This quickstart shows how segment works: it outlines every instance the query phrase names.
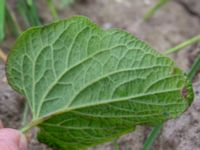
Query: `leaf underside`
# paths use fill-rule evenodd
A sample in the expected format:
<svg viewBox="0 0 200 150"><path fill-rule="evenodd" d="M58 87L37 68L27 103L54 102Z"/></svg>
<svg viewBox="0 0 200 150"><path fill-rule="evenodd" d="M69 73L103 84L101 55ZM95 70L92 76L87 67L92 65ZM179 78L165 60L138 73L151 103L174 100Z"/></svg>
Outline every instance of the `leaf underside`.
<svg viewBox="0 0 200 150"><path fill-rule="evenodd" d="M40 132L38 136L39 140L53 147L68 150L83 149L107 141L131 131L133 131L136 125L153 125L158 124L168 119L176 117L186 110L193 98L192 96L193 92L190 83L182 71L176 67L176 64L170 59L158 53L145 43L128 33L118 29L104 30L97 26L85 17L73 17L67 20L61 21L42 27L32 28L25 32L19 37L8 58L7 67L7 72L8 80L11 86L26 97L31 108L33 116L32 124L34 124L40 128Z"/></svg>

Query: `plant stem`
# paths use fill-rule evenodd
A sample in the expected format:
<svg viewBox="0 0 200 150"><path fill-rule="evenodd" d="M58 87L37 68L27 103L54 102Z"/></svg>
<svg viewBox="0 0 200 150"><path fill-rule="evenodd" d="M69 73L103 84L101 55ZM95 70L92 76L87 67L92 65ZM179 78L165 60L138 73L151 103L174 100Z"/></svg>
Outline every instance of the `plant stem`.
<svg viewBox="0 0 200 150"><path fill-rule="evenodd" d="M38 14L38 10L36 5L36 1L32 1L31 5L28 4L27 0L17 0L19 1L17 7L19 12L22 16L25 22L27 27L32 26L36 26L41 25L40 19Z"/></svg>
<svg viewBox="0 0 200 150"><path fill-rule="evenodd" d="M33 127L33 126L28 125L24 127L19 130L23 133L25 133Z"/></svg>
<svg viewBox="0 0 200 150"><path fill-rule="evenodd" d="M56 10L55 5L54 5L52 0L46 0L48 6L54 20L59 20L59 18Z"/></svg>
<svg viewBox="0 0 200 150"><path fill-rule="evenodd" d="M50 117L42 117L44 118L39 118L34 120L34 119L28 124L24 127L19 130L24 133L25 133L32 128L35 127L43 122L49 118Z"/></svg>
<svg viewBox="0 0 200 150"><path fill-rule="evenodd" d="M11 26L10 27L9 30L10 28L17 37L20 33L21 31L21 29L17 22L15 15L11 9L10 10L9 6L6 6L6 11L7 25Z"/></svg>
<svg viewBox="0 0 200 150"><path fill-rule="evenodd" d="M149 134L146 140L145 141L144 145L143 146L142 150L150 150L150 149L152 146L154 142L161 130L163 126L163 124L162 124L158 125L158 126L153 128Z"/></svg>
<svg viewBox="0 0 200 150"><path fill-rule="evenodd" d="M39 119L37 120L31 120L33 121L29 123L29 124L19 130L23 133L25 133L31 129L39 124L45 120L43 119Z"/></svg>
<svg viewBox="0 0 200 150"><path fill-rule="evenodd" d="M120 150L119 147L118 142L117 144L117 139L114 139L112 143L113 143L114 149L115 150Z"/></svg>
<svg viewBox="0 0 200 150"><path fill-rule="evenodd" d="M17 8L24 21L26 25L26 27L32 26L31 25L31 24L28 17L26 13L27 11L26 3L22 0L19 0L18 5L17 3ZM30 8L32 6L31 4ZM29 15L31 15L30 13Z"/></svg>
<svg viewBox="0 0 200 150"><path fill-rule="evenodd" d="M147 12L144 16L144 20L149 20L160 8L170 1L172 0L160 0L156 5Z"/></svg>
<svg viewBox="0 0 200 150"><path fill-rule="evenodd" d="M173 48L171 48L165 51L164 54L171 54L171 53L179 51L179 50L184 48L190 45L199 41L200 41L200 35L196 36L178 45Z"/></svg>
<svg viewBox="0 0 200 150"><path fill-rule="evenodd" d="M36 26L41 25L41 23L40 18L38 13L38 9L36 5L36 1L32 1L32 3L31 7L29 7L27 8L31 10L31 16L32 20L31 18L32 22L32 25ZM29 15L29 10L27 12Z"/></svg>
<svg viewBox="0 0 200 150"><path fill-rule="evenodd" d="M188 74L188 78L191 80L192 80L200 68L200 55L199 53L196 59L195 59L191 67L191 69Z"/></svg>

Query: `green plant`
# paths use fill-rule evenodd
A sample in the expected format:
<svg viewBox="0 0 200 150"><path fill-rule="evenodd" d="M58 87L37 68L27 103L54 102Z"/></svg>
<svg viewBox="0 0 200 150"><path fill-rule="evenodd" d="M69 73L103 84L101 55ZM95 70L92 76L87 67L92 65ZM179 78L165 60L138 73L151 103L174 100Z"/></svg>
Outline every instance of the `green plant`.
<svg viewBox="0 0 200 150"><path fill-rule="evenodd" d="M0 0L0 43L5 38L6 34L6 28L9 32L10 30L14 35L18 36L22 29L34 26L37 26L42 24L42 22L40 18L37 6L37 1L29 0L18 0L18 2L16 4L17 11L12 11L14 10L10 9L9 3L4 0ZM56 3L61 3L62 5L62 9L66 6L73 3L75 1L71 0L62 0L58 1L50 0L45 0L46 4L47 5L52 16L52 19L57 20L59 20L59 16L57 13L57 9L55 6ZM24 22L19 25L18 21L20 15L21 16ZM24 23L24 27L23 25Z"/></svg>
<svg viewBox="0 0 200 150"><path fill-rule="evenodd" d="M26 25L26 27L35 26L41 25L41 22L39 17L38 10L36 6L36 2L31 0L27 1L28 0L19 0L19 2L17 4L18 11L23 18Z"/></svg>
<svg viewBox="0 0 200 150"><path fill-rule="evenodd" d="M5 0L0 0L0 41L3 39L5 35L4 34L4 21L5 13L4 15L5 11Z"/></svg>
<svg viewBox="0 0 200 150"><path fill-rule="evenodd" d="M0 35L1 33L0 41L4 41L3 40L5 36L6 29L6 27L8 31L12 31L14 34L14 35L18 36L21 31L21 27L20 26L18 23L15 12L14 13L8 4L7 4L5 0L1 0L0 3ZM34 26L36 25L40 25L40 22L36 6L35 1L29 0L19 0L17 4L17 7L18 11L24 20L26 27Z"/></svg>
<svg viewBox="0 0 200 150"><path fill-rule="evenodd" d="M148 20L162 7L166 4L172 0L159 0L157 4L147 12L144 16L144 20Z"/></svg>
<svg viewBox="0 0 200 150"><path fill-rule="evenodd" d="M39 141L43 142L55 148L66 149L81 149L117 138L123 134L133 131L135 126L144 124L153 125L159 124L171 118L175 118L185 111L191 103L193 99L193 92L191 84L186 75L176 66L175 62L163 55L158 53L147 44L123 30L113 29L105 31L84 17L73 17L70 19L57 22L46 26L33 28L21 34L8 57L7 64L7 76L9 84L17 91L26 97L32 112L33 118L31 122L20 131L25 132L36 126L40 128L38 136Z"/></svg>

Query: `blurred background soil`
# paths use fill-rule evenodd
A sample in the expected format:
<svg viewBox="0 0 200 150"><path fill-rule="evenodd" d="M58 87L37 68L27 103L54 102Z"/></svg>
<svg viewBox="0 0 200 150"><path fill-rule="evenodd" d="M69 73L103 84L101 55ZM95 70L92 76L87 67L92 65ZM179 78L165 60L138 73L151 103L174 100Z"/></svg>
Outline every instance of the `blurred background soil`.
<svg viewBox="0 0 200 150"><path fill-rule="evenodd" d="M154 47L157 51L161 52L178 44L181 42L194 36L200 34L200 0L173 0L160 9L147 23L143 19L144 14L155 4L156 0L77 0L75 3L59 11L59 15L62 18L67 18L73 15L83 15L88 17L106 29L114 27L115 28L122 28L136 36L144 40ZM161 133L154 144L152 150L200 150L200 116L199 118L200 110L200 72L193 81L193 85L196 95L195 99L191 107L180 117L174 120L167 121ZM4 123L6 127L19 128L21 127L22 114L24 106L24 98L13 91L6 82L4 71L5 65L0 61L0 118ZM124 136L119 139L118 142L121 150L140 150L151 128L151 127L138 126L134 132ZM176 61L178 66L187 72L195 58L200 52L200 43L197 43L177 53L170 56ZM46 8L44 0L41 0L37 2L42 22L46 24L52 20L50 13ZM39 143L33 138L36 132L34 129L30 136L30 150L44 150L51 149ZM15 37L7 36L4 42L0 43L0 47L8 53L15 40ZM89 150L113 150L114 148L112 143L106 143L108 144L100 145ZM13 10L15 10L17 0L7 0Z"/></svg>

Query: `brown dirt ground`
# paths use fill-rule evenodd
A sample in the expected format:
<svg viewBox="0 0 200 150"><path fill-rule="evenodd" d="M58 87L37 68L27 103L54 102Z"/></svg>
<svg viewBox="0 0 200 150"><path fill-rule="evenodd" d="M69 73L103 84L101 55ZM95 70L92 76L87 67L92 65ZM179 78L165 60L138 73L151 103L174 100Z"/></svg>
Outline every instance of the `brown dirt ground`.
<svg viewBox="0 0 200 150"><path fill-rule="evenodd" d="M69 7L59 11L59 15L64 18L74 15L83 15L87 16L105 28L117 27L122 28L151 44L156 49L161 52L179 43L200 33L200 0L176 0L172 1L157 12L149 22L143 22L143 16L146 11L155 4L155 0L83 0L78 2ZM153 147L152 150L200 150L200 119L199 115L200 111L200 72L193 82L196 95L195 100L190 108L179 118L166 122L164 127L161 133ZM7 127L20 128L21 122L24 99L10 88L3 80L3 70L4 66L2 62L0 62L0 76L2 80L0 83L0 118ZM149 127L144 127L138 126L135 132L129 134L124 136L118 140L120 146L120 150L140 150L150 129ZM200 44L195 44L178 53L171 56L177 63L180 67L186 71L188 70L195 57L200 51ZM51 18L49 11L44 9L45 5L44 0L40 0L38 4L40 11L41 18L44 23L50 22ZM35 140L30 140L30 150L47 150L46 146L40 144ZM0 47L8 51L15 40L12 36L9 36L4 43L0 43ZM92 150L113 150L113 143L106 143L108 144L101 145L91 149ZM9 2L14 10L15 8L17 0L9 0ZM35 134L35 130L31 133Z"/></svg>

